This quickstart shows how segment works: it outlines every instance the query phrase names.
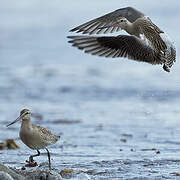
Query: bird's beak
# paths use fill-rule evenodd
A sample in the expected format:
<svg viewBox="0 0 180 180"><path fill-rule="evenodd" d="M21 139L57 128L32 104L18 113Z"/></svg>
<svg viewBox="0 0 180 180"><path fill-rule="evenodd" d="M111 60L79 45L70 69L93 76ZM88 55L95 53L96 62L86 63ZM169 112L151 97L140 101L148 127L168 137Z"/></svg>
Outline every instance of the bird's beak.
<svg viewBox="0 0 180 180"><path fill-rule="evenodd" d="M17 119L6 126L7 127L21 120L26 113L27 112L24 113L17 118Z"/></svg>

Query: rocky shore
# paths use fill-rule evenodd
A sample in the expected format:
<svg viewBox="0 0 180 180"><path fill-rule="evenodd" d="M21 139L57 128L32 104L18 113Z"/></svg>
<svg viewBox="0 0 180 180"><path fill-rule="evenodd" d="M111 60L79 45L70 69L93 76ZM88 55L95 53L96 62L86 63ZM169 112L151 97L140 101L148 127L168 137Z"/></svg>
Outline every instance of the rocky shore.
<svg viewBox="0 0 180 180"><path fill-rule="evenodd" d="M37 168L33 168L26 170L16 169L10 168L0 163L0 180L59 180L66 179L81 180L86 180L90 179L88 175L84 172L71 169L64 169L60 171L56 170L51 170L51 171Z"/></svg>

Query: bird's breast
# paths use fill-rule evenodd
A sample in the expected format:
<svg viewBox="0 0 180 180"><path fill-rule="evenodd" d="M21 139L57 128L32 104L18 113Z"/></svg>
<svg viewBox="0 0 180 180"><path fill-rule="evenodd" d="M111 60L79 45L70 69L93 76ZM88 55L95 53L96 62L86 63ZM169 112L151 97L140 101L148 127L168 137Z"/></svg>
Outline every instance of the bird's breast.
<svg viewBox="0 0 180 180"><path fill-rule="evenodd" d="M48 144L48 142L44 141L42 137L41 136L41 135L36 129L32 128L25 129L25 127L23 130L23 127L20 131L19 136L20 134L20 137L24 144L28 146L29 148L34 149L41 149L45 148Z"/></svg>

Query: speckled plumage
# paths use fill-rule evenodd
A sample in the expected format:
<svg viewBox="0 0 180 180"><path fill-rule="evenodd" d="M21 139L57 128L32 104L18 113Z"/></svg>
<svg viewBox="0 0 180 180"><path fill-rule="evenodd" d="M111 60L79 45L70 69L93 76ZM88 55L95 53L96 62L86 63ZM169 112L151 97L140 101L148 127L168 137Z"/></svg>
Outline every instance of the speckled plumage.
<svg viewBox="0 0 180 180"><path fill-rule="evenodd" d="M75 32L81 32L84 34L90 34L110 33L124 29L129 35L120 35L115 37L111 37L103 36L105 37L87 36L67 36L72 40L68 41L74 46L81 50L84 50L85 53L89 53L93 55L108 57L126 57L133 60L141 61L146 62L152 64L163 64L163 69L169 72L172 66L176 59L176 50L173 43L163 31L151 21L149 17L145 16L144 14L132 7L126 7L128 8L123 8L90 21L79 26L71 30Z"/></svg>
<svg viewBox="0 0 180 180"><path fill-rule="evenodd" d="M23 121L22 123L20 133L19 132L20 137L24 144L26 144L29 148L37 150L41 149L45 149L44 148L55 143L59 140L59 137L51 133L51 131L47 130L47 129L40 126L37 126L33 124L32 123L31 127L27 127L27 126Z"/></svg>
<svg viewBox="0 0 180 180"><path fill-rule="evenodd" d="M48 154L49 166L50 170L51 169L50 156L50 154L47 148L47 146L54 144L59 140L60 136L57 136L47 129L43 127L32 124L31 119L31 114L29 110L28 109L24 109L20 112L20 116L14 121L8 125L6 126L9 126L22 119L22 122L19 134L21 139L25 145L32 149L37 150L38 154L30 156L29 161L31 164L33 161L33 157L38 156L40 155L39 149L46 149Z"/></svg>

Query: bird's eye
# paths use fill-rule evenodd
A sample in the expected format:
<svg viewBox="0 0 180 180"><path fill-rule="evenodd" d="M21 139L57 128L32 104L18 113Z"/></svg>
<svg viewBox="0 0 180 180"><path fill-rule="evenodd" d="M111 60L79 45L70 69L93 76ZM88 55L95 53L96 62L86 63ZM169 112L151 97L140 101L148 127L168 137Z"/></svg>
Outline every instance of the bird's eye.
<svg viewBox="0 0 180 180"><path fill-rule="evenodd" d="M120 22L124 22L123 18L122 20L121 18Z"/></svg>
<svg viewBox="0 0 180 180"><path fill-rule="evenodd" d="M30 114L30 112L26 112L25 115Z"/></svg>

